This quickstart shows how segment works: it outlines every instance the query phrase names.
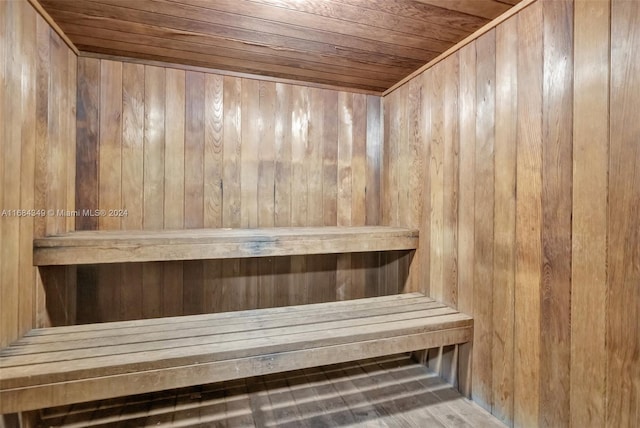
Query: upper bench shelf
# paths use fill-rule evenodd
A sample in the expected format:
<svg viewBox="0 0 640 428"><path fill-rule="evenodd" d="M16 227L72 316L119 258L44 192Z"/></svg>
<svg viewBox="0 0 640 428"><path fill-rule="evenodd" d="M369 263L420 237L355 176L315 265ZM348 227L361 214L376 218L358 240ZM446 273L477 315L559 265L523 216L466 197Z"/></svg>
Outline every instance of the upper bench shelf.
<svg viewBox="0 0 640 428"><path fill-rule="evenodd" d="M313 227L234 229L208 229L141 231L78 231L34 240L34 265L40 266L183 260L240 258L379 251L410 250L418 247L418 230L383 226L364 226L360 227Z"/></svg>

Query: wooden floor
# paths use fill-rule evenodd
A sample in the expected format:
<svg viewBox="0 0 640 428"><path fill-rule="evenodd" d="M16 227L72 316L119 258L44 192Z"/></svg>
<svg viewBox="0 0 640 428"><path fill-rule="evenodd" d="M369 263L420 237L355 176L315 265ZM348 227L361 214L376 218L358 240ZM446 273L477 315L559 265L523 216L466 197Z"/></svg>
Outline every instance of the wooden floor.
<svg viewBox="0 0 640 428"><path fill-rule="evenodd" d="M504 427L501 423L478 406L461 396L427 368L414 362L407 354L379 358L238 380L202 386L43 410L42 427L128 427L163 426L239 427L328 427L345 426L380 427Z"/></svg>

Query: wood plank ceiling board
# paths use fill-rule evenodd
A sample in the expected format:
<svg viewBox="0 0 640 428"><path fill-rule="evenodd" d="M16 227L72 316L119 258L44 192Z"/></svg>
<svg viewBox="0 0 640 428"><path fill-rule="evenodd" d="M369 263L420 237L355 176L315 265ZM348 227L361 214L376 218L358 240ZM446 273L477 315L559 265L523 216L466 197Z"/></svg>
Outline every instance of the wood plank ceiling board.
<svg viewBox="0 0 640 428"><path fill-rule="evenodd" d="M340 87L372 92L382 92L510 8L521 0L197 0L41 0L41 4L82 53L135 58L139 60L160 61Z"/></svg>

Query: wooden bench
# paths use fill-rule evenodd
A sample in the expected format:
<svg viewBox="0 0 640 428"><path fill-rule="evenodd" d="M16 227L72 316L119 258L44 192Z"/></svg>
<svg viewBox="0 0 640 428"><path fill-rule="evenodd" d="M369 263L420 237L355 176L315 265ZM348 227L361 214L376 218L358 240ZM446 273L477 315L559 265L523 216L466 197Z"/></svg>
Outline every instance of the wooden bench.
<svg viewBox="0 0 640 428"><path fill-rule="evenodd" d="M54 406L221 381L266 374L467 342L472 340L473 322L471 318L420 294L414 293L346 301L246 311L40 329L33 330L21 339L0 352L0 414L21 412Z"/></svg>
<svg viewBox="0 0 640 428"><path fill-rule="evenodd" d="M418 242L418 231L413 229L379 226L364 226L360 227L306 227L284 228L171 230L149 231L79 231L34 240L34 262L36 266L158 261L237 258L342 253L405 250L417 249Z"/></svg>

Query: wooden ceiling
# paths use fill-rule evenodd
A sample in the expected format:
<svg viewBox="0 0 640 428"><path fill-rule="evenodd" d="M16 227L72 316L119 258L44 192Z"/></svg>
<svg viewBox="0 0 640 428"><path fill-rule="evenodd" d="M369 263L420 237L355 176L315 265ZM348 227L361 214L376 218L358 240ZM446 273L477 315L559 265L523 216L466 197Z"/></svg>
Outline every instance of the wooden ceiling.
<svg viewBox="0 0 640 428"><path fill-rule="evenodd" d="M40 0L41 4L80 50L94 53L168 62L374 91L383 91L510 8L521 0L81 0Z"/></svg>

